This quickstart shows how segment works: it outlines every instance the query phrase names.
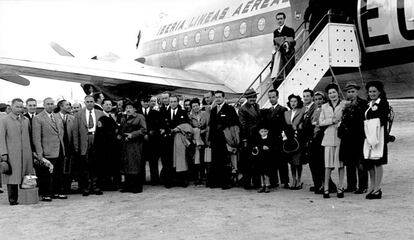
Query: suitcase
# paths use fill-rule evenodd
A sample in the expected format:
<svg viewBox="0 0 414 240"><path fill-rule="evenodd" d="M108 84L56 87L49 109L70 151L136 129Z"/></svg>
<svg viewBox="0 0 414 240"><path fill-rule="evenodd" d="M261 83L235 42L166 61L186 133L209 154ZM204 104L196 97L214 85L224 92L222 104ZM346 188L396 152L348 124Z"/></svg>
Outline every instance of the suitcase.
<svg viewBox="0 0 414 240"><path fill-rule="evenodd" d="M19 187L18 196L18 203L21 204L25 205L36 204L39 202L38 188L24 189L20 189Z"/></svg>

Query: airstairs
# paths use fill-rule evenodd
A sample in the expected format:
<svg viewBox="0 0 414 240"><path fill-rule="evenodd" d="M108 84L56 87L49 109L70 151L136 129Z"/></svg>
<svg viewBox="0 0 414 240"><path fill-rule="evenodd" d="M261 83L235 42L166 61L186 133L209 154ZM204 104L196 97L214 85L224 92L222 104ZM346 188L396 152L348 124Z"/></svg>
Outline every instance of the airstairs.
<svg viewBox="0 0 414 240"><path fill-rule="evenodd" d="M279 93L279 104L286 105L289 94L301 95L304 89L314 89L319 82L329 70L333 74L332 68L346 68L348 67L359 68L361 63L361 55L355 26L351 24L336 23L328 22L323 29L309 46L309 37L308 35L296 49L296 54L290 61L294 58L299 59L293 68L283 80L278 80L283 73L288 63L281 68L278 74L278 78L270 79L270 70L271 62L267 65L249 87L257 86L255 91L259 93L258 102L262 108L270 106L267 96L267 92L276 86Z"/></svg>

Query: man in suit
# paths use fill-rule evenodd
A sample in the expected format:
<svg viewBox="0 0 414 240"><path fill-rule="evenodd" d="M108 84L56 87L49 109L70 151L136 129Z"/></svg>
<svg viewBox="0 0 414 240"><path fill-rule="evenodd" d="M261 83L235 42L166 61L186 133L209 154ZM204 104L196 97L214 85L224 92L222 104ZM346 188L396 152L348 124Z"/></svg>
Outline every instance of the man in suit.
<svg viewBox="0 0 414 240"><path fill-rule="evenodd" d="M97 170L96 167L95 150L94 146L95 134L98 120L103 115L102 111L94 109L95 102L93 97L89 95L85 97L85 107L75 115L74 128L73 132L75 152L79 155L80 183L79 183L83 196L88 196L91 192L97 195L101 195L103 194L98 183L98 178L96 174Z"/></svg>
<svg viewBox="0 0 414 240"><path fill-rule="evenodd" d="M37 109L37 101L33 98L28 98L26 101L27 114L26 112L24 115L24 116L28 118L30 122L31 125L34 117L37 113L36 111Z"/></svg>
<svg viewBox="0 0 414 240"><path fill-rule="evenodd" d="M314 191L320 189L320 181L318 181L318 178L321 173L318 170L318 162L317 164L318 159L312 159L312 143L315 126L312 123L312 117L317 107L313 100L314 94L313 90L308 89L303 90L303 100L305 112L303 117L302 128L302 139L303 152L302 157L305 163L309 163L309 167L311 171L312 177L314 184L314 186L310 188L310 191Z"/></svg>
<svg viewBox="0 0 414 240"><path fill-rule="evenodd" d="M65 152L65 157L63 163L63 179L64 177L63 189L65 193L70 193L71 189L71 185L72 181L75 176L75 170L74 172L75 167L73 135L74 116L70 114L71 110L71 106L69 101L64 100L60 100L57 105L57 118L61 120L63 124L63 141Z"/></svg>
<svg viewBox="0 0 414 240"><path fill-rule="evenodd" d="M280 12L276 14L276 19L278 27L273 33L273 41L276 51L279 50L281 54L281 60L280 69L287 64L284 71L284 76L278 76L284 79L289 73L295 64L295 40L294 42L295 35L295 30L285 25L286 16L284 12ZM281 42L282 37L285 39Z"/></svg>
<svg viewBox="0 0 414 240"><path fill-rule="evenodd" d="M121 150L119 140L117 139L118 129L118 125L116 121L116 117L114 113L112 113L113 107L111 99L104 99L102 107L103 107L103 116L98 119L98 123L96 132L95 137L95 147L96 159L100 161L96 163L97 171L97 177L102 180L102 185L105 190L116 190L120 187L121 177L120 171L121 165Z"/></svg>
<svg viewBox="0 0 414 240"><path fill-rule="evenodd" d="M162 170L163 180L166 188L172 187L174 183L174 178L175 172L173 164L174 144L174 135L177 131L177 126L184 123L189 123L189 120L187 112L181 108L181 107L178 103L179 100L177 96L171 96L169 105L167 110L163 111L162 121L161 126L161 134L164 140L166 150L164 152L164 157L162 160L163 169ZM183 173L176 176L179 185L185 188L188 184L184 175L186 173Z"/></svg>
<svg viewBox="0 0 414 240"><path fill-rule="evenodd" d="M160 155L157 150L157 148L160 144L160 137L161 117L159 112L155 110L150 107L150 102L151 96L146 96L141 99L141 108L138 112L142 114L145 118L147 125L147 132L144 138L144 144L143 148L144 154L144 159L143 163L144 167L147 160L149 163L150 173L151 185L155 185L159 184L159 177L158 160ZM144 179L146 174L143 174Z"/></svg>
<svg viewBox="0 0 414 240"><path fill-rule="evenodd" d="M261 119L261 115L260 111L259 106L256 102L257 98L257 93L252 89L246 90L245 96L247 100L245 104L240 107L239 112L239 118L241 129L241 136L243 147L242 152L240 158L241 171L243 175L243 180L244 188L247 189L255 188L260 186L259 176L255 173L254 169L256 164L252 163L251 152L254 145L255 147L255 141L258 137L258 130L257 128Z"/></svg>
<svg viewBox="0 0 414 240"><path fill-rule="evenodd" d="M265 114L264 118L269 127L269 137L273 138L274 146L272 146L274 152L275 160L273 161L274 165L272 167L272 173L270 176L270 182L273 187L277 187L279 184L279 176L280 178L280 183L284 185L284 188L289 188L288 164L283 153L282 146L283 142L282 133L285 122L284 119L284 114L288 109L278 104L279 92L273 89L268 92L268 97L270 102L272 106L268 109L264 109Z"/></svg>
<svg viewBox="0 0 414 240"><path fill-rule="evenodd" d="M103 94L104 93L99 92L95 92L94 94L93 92L93 96L95 103L94 108L98 110L103 111L103 106L102 108L103 101L105 98Z"/></svg>
<svg viewBox="0 0 414 240"><path fill-rule="evenodd" d="M216 91L215 94L216 106L211 111L209 126L210 127L209 142L211 143L212 155L211 171L208 177L208 186L212 188L216 187L220 187L223 189L227 189L231 188L231 163L226 144L227 144L223 130L228 127L240 125L238 116L234 108L226 103L225 102L225 94L221 91Z"/></svg>
<svg viewBox="0 0 414 240"><path fill-rule="evenodd" d="M53 113L55 101L49 97L44 100L44 110L33 118L32 135L34 145L37 159L47 159L53 166L53 171L51 172L49 167L39 164L35 167L39 178L39 193L42 197L42 201L51 201L51 197L61 199L67 199L67 196L63 194L63 168L65 153L65 148L63 140L64 134L64 128L62 120L56 116L57 114Z"/></svg>

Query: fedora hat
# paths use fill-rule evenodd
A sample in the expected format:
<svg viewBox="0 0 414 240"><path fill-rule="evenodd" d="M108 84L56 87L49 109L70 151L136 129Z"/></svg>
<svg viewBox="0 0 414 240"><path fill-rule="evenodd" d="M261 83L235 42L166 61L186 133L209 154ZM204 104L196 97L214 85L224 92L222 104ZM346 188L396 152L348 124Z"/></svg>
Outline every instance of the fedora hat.
<svg viewBox="0 0 414 240"><path fill-rule="evenodd" d="M360 89L360 85L359 87L355 81L350 81L346 83L344 90L346 91L350 89L354 88L358 90Z"/></svg>
<svg viewBox="0 0 414 240"><path fill-rule="evenodd" d="M0 173L7 174L5 175L10 175L12 174L12 170L9 162L7 161L1 161L0 164Z"/></svg>
<svg viewBox="0 0 414 240"><path fill-rule="evenodd" d="M246 98L255 97L257 96L257 94L255 90L251 88L247 90L244 95L245 95Z"/></svg>

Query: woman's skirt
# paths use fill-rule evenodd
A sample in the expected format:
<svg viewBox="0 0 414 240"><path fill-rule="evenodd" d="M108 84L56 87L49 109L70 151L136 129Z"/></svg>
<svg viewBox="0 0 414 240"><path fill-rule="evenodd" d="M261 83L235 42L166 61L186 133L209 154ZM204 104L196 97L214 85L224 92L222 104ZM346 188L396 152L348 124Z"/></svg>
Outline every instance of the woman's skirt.
<svg viewBox="0 0 414 240"><path fill-rule="evenodd" d="M340 161L339 156L339 146L325 146L325 168L339 168L344 167L344 165L342 161Z"/></svg>

